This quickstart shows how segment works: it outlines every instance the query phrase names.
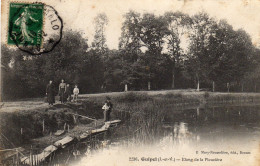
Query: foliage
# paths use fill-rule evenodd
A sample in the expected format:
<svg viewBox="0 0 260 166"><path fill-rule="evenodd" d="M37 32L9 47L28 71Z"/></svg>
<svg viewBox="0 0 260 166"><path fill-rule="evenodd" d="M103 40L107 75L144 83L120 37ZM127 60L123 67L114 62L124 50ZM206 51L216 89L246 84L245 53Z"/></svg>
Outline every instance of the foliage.
<svg viewBox="0 0 260 166"><path fill-rule="evenodd" d="M119 41L119 50L109 50L106 43L106 27L109 22L106 14L100 14L94 19L95 27L95 33L93 42L91 47L88 46L87 41L79 32L69 31L65 31L61 42L57 45L53 51L43 55L35 56L30 55L17 49L10 49L3 45L1 46L2 52L1 60L2 76L2 84L3 88L2 99L9 99L40 96L45 95L45 88L49 80L53 80L57 92L60 80L64 79L66 83L75 84L79 85L80 93L89 93L115 91L123 91L125 83L129 90L147 90L149 84L152 90L166 89L171 88L193 88L199 83L204 88L210 88L213 81L217 90L225 91L228 82L232 87L231 90L235 90L258 91L259 77L260 51L252 43L250 36L242 29L236 30L224 20L219 21L203 12L198 13L192 16L179 12L168 12L161 16L150 13L141 14L133 11L128 11L124 16L124 21L122 27L122 32ZM186 43L186 48L181 44Z"/></svg>
<svg viewBox="0 0 260 166"><path fill-rule="evenodd" d="M108 23L108 19L105 13L99 13L94 19L95 27L95 31L94 40L92 44L93 49L96 49L97 52L101 54L104 54L107 50L108 49L106 43L105 30Z"/></svg>

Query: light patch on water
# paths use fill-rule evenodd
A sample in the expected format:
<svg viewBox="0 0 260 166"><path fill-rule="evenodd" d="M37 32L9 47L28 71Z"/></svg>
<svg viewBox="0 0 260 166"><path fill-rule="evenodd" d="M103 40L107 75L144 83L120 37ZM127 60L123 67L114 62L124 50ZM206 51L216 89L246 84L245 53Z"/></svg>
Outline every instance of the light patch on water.
<svg viewBox="0 0 260 166"><path fill-rule="evenodd" d="M73 164L73 166L144 166L184 166L188 165L211 166L227 166L231 165L242 166L248 165L249 166L258 166L260 151L259 144L260 146L260 136L259 132L245 132L241 129L229 136L227 132L232 131L232 127L226 126L225 130L221 132L212 133L214 139L204 134L194 133L189 131L186 123L175 123L172 129L174 131L166 135L151 145L137 144L130 141L128 142L124 141L106 146L104 148L94 152L88 152L77 164Z"/></svg>
<svg viewBox="0 0 260 166"><path fill-rule="evenodd" d="M206 145L202 147L191 146L185 145L173 148L161 148L155 145L148 147L136 147L128 148L121 146L103 149L91 155L85 157L75 166L104 166L143 166L141 165L150 166L179 166L194 165L206 166L211 165L226 165L224 166L233 165L239 166L252 165L256 165L257 158L260 154L257 150L257 145L254 150L248 148L248 152L252 154L240 154L239 145L231 149L225 146L221 147L209 148L208 149ZM231 154L231 151L235 151L239 154ZM221 154L209 154L213 152ZM203 150L205 154L200 154ZM199 154L195 154L197 150ZM247 150L242 150L245 152ZM199 161L194 161L197 159ZM139 161L132 161L137 160ZM209 161L214 160L216 161Z"/></svg>

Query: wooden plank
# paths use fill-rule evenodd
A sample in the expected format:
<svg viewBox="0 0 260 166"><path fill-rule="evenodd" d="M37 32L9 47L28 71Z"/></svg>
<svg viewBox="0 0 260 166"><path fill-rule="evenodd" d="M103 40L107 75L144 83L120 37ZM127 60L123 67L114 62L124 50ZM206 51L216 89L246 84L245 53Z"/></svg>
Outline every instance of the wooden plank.
<svg viewBox="0 0 260 166"><path fill-rule="evenodd" d="M94 134L107 131L107 129L99 128L101 129L97 129L91 130L91 133Z"/></svg>
<svg viewBox="0 0 260 166"><path fill-rule="evenodd" d="M65 130L58 130L53 134L56 136L60 136L64 134L65 132Z"/></svg>
<svg viewBox="0 0 260 166"><path fill-rule="evenodd" d="M114 121L109 121L105 122L105 124L99 129L95 129L90 132L93 134L103 132L107 131L107 130L112 124L116 124L121 122L121 120L112 120Z"/></svg>
<svg viewBox="0 0 260 166"><path fill-rule="evenodd" d="M111 121L104 122L107 123L112 124L119 123L122 121L120 120L115 120Z"/></svg>
<svg viewBox="0 0 260 166"><path fill-rule="evenodd" d="M74 138L69 136L67 136L62 139L54 143L55 146L57 147L62 146L62 147L69 143L73 141Z"/></svg>
<svg viewBox="0 0 260 166"><path fill-rule="evenodd" d="M71 113L70 114L82 117L88 119L95 121L97 121L97 120L89 117L77 114Z"/></svg>
<svg viewBox="0 0 260 166"><path fill-rule="evenodd" d="M35 159L36 157L39 163L40 162L44 161L48 157L54 152L61 146L63 148L69 143L73 141L74 139L73 137L67 136L60 140L55 142L54 145L51 145L45 148L42 152L42 153L35 155ZM93 134L99 133L107 131L107 130L111 125L116 124L121 122L121 120L115 120L106 122L105 123L101 128L97 129L91 130L91 132L86 132L80 135L80 140L84 139ZM21 162L28 164L30 164L30 157L23 157L22 159L21 157ZM57 132L57 135L64 133L64 130L58 130L55 134L55 136Z"/></svg>
<svg viewBox="0 0 260 166"><path fill-rule="evenodd" d="M80 140L86 139L87 137L91 135L91 134L87 132L85 133L84 133L79 136Z"/></svg>
<svg viewBox="0 0 260 166"><path fill-rule="evenodd" d="M49 157L50 154L57 150L57 147L56 147L52 145L51 145L47 147L43 150L43 152L39 154L38 153L38 157L37 155L39 161L44 161L45 159L45 158Z"/></svg>
<svg viewBox="0 0 260 166"><path fill-rule="evenodd" d="M102 129L107 130L110 126L111 123L106 123L105 121L105 124L99 129Z"/></svg>
<svg viewBox="0 0 260 166"><path fill-rule="evenodd" d="M42 161L46 160L46 158L50 156L50 154L57 150L57 147L56 147L52 145L51 145L47 147L42 151L42 153L35 155L31 155L35 158L37 158L38 162L42 162ZM21 157L21 162L26 164L30 165L31 162L34 162L34 160L32 157L30 160L30 157L23 157L22 159Z"/></svg>

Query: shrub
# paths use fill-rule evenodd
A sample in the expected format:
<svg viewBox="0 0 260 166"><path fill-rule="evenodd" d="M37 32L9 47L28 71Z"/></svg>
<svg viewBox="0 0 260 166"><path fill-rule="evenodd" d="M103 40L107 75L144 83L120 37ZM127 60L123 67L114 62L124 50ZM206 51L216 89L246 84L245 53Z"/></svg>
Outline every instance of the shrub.
<svg viewBox="0 0 260 166"><path fill-rule="evenodd" d="M145 93L132 92L128 92L123 95L116 97L115 100L117 100L119 102L131 102L144 101L151 100L151 97L149 96Z"/></svg>
<svg viewBox="0 0 260 166"><path fill-rule="evenodd" d="M210 95L209 92L205 92L204 95L204 96L205 99L209 98Z"/></svg>
<svg viewBox="0 0 260 166"><path fill-rule="evenodd" d="M164 96L167 98L181 98L184 96L180 93L168 93Z"/></svg>

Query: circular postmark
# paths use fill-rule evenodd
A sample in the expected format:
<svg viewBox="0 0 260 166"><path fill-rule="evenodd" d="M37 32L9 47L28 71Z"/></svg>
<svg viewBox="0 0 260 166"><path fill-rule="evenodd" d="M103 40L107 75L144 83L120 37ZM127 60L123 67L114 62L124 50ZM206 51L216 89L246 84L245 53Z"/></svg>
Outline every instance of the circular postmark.
<svg viewBox="0 0 260 166"><path fill-rule="evenodd" d="M9 27L8 40L8 44L12 45L16 45L20 50L27 52L33 55L37 55L49 52L60 42L62 35L63 24L62 20L55 9L51 6L40 3L23 4L21 3L10 3Z"/></svg>

